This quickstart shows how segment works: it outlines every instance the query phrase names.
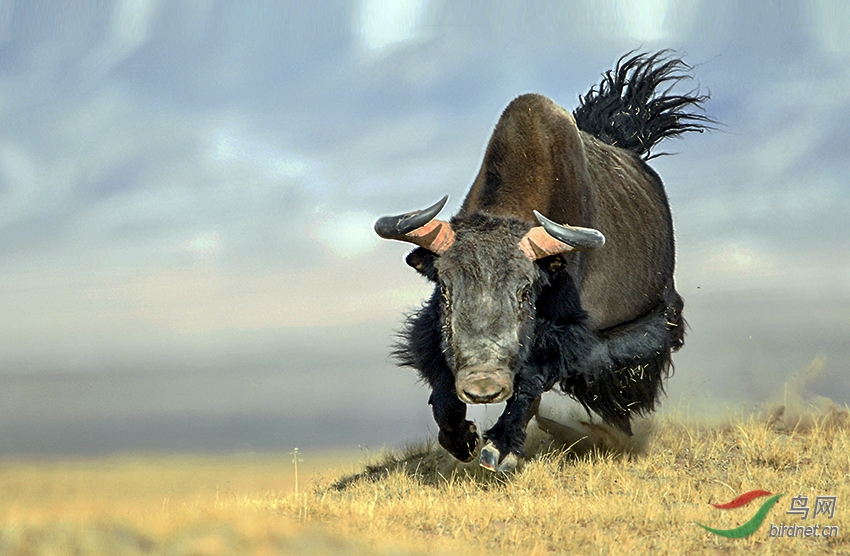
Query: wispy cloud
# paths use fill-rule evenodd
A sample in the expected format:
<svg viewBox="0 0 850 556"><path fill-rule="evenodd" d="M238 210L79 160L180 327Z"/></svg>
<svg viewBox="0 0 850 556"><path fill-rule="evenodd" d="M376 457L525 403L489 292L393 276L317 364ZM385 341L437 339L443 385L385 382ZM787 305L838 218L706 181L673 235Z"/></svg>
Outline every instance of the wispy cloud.
<svg viewBox="0 0 850 556"><path fill-rule="evenodd" d="M360 6L360 13L358 29L359 34L366 46L373 51L379 51L387 47L413 39L421 32L421 26L424 14L428 6L428 0L362 0Z"/></svg>
<svg viewBox="0 0 850 556"><path fill-rule="evenodd" d="M97 86L97 82L149 41L152 28L156 21L160 7L160 0L115 0L105 38L80 61L81 70L80 77L82 86Z"/></svg>

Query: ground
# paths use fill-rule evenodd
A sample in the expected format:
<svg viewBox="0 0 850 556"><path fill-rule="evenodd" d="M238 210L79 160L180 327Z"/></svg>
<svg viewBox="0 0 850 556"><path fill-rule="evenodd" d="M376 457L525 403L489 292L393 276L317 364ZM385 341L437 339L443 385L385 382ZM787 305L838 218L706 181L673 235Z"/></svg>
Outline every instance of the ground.
<svg viewBox="0 0 850 556"><path fill-rule="evenodd" d="M299 454L297 491L292 453L218 456L186 455L140 455L57 461L7 459L0 462L0 554L24 555L73 554L83 555L366 554L609 554L739 554L850 554L850 424L846 408L830 407L815 415L791 415L778 408L770 414L741 416L713 424L697 423L674 417L659 418L644 453L623 454L590 450L581 455L534 434L527 463L511 476L496 476L473 465L459 466L431 443L364 462L363 454ZM733 529L753 518L769 497L763 496L735 509L713 508L755 489L782 495L753 533L743 538L725 538L698 527L697 522L716 529ZM779 536L780 531L796 526L811 526L812 536ZM814 515L817 498L837 497L830 516L825 506ZM808 517L787 512L802 503L807 496Z"/></svg>

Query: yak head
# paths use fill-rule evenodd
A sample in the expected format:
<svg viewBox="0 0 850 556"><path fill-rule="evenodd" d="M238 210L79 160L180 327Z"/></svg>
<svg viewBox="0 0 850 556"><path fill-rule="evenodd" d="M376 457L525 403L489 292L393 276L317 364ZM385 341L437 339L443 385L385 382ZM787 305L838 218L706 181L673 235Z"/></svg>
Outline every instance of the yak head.
<svg viewBox="0 0 850 556"><path fill-rule="evenodd" d="M517 364L528 345L534 323L535 301L547 281L546 274L538 268L537 260L574 250L592 250L604 244L604 237L596 230L558 224L533 211L540 225L529 229L527 221L479 214L457 218L451 223L435 218L446 202L446 198L426 209L397 216L382 217L374 227L381 237L414 243L422 247L406 257L409 264L438 285L442 301L442 347L455 378L457 395L461 401L472 404L501 402L511 397Z"/></svg>

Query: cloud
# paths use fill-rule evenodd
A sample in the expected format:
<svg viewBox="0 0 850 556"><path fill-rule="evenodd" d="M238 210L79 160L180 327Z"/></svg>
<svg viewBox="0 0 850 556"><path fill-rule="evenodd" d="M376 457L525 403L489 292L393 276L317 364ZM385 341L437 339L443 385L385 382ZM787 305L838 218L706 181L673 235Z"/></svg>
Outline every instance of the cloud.
<svg viewBox="0 0 850 556"><path fill-rule="evenodd" d="M215 232L203 232L196 235L184 243L183 247L187 250L199 256L204 258L212 256L218 253L221 247L221 238L219 234Z"/></svg>
<svg viewBox="0 0 850 556"><path fill-rule="evenodd" d="M374 215L368 213L351 211L336 212L318 208L319 220L316 236L334 254L345 259L355 259L375 249L378 244L379 240L373 231Z"/></svg>
<svg viewBox="0 0 850 556"><path fill-rule="evenodd" d="M213 161L224 166L229 166L235 164L244 164L261 173L269 180L294 179L303 178L312 170L310 164L297 155L283 151L252 137L247 133L240 133L225 127L221 127L210 132L210 142L207 154Z"/></svg>
<svg viewBox="0 0 850 556"><path fill-rule="evenodd" d="M151 29L156 21L160 8L158 0L117 0L113 6L111 21L106 39L95 49L90 52L83 62L88 81L93 82L105 75L145 44L150 38Z"/></svg>
<svg viewBox="0 0 850 556"><path fill-rule="evenodd" d="M704 264L707 270L721 273L726 275L734 273L735 274L756 275L763 277L771 273L771 266L763 257L756 253L753 249L734 244L725 247L716 254L706 260Z"/></svg>
<svg viewBox="0 0 850 556"><path fill-rule="evenodd" d="M667 185L676 221L679 283L693 330L678 360L676 383L695 391L757 394L775 369L787 370L823 351L834 372L845 358L850 275L848 160L842 148L850 138L841 123L850 106L845 42L835 26L843 10L836 1L815 3L800 24L785 25L785 14L729 2L581 2L544 6L431 2L336 4L266 4L248 11L234 4L137 2L99 3L89 11L16 2L10 16L0 9L0 36L6 16L10 35L0 76L0 293L0 371L179 368L232 372L254 365L276 370L281 360L302 370L321 366L328 378L356 366L362 378L375 365L386 370L391 328L429 293L429 285L402 262L409 246L378 240L371 228L377 216L425 207L449 192L448 216L457 208L475 175L498 113L518 94L536 90L570 107L622 53L645 44L680 47L704 88L713 91L707 113L725 118L725 129L668 144L677 155L651 161ZM359 350L355 364L340 357L324 359L329 335L341 346ZM307 379L292 391L321 411L320 388Z"/></svg>
<svg viewBox="0 0 850 556"><path fill-rule="evenodd" d="M0 204L6 214L14 214L24 210L28 210L28 206L36 201L31 186L39 177L39 171L38 166L31 153L26 150L23 146L7 140L4 144L0 145L0 176L2 176L2 185L0 185Z"/></svg>
<svg viewBox="0 0 850 556"><path fill-rule="evenodd" d="M847 34L845 24L850 18L850 5L840 0L815 0L807 4L809 11L809 16L812 22L811 31L816 41L826 53L838 59L845 58L850 54L850 38Z"/></svg>
<svg viewBox="0 0 850 556"><path fill-rule="evenodd" d="M14 12L14 0L5 0L0 3L0 44L3 44L11 39L11 25Z"/></svg>
<svg viewBox="0 0 850 556"><path fill-rule="evenodd" d="M428 0L361 0L358 30L365 45L373 51L379 51L389 46L404 42L416 37L423 15L428 4Z"/></svg>
<svg viewBox="0 0 850 556"><path fill-rule="evenodd" d="M620 16L626 32L629 36L640 41L656 41L666 37L665 22L671 6L671 0L642 0L640 1L614 1L612 8L614 12Z"/></svg>

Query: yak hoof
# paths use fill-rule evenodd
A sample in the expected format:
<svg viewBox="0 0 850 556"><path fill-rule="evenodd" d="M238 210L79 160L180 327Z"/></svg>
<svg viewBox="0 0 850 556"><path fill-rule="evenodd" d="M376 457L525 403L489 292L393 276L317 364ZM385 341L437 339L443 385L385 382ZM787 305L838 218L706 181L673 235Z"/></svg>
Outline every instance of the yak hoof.
<svg viewBox="0 0 850 556"><path fill-rule="evenodd" d="M457 431L450 434L441 429L438 434L438 443L455 458L464 463L470 462L473 458L475 449L478 443L478 436L476 427L471 421L467 421L461 431Z"/></svg>
<svg viewBox="0 0 850 556"><path fill-rule="evenodd" d="M498 473L508 474L513 472L516 470L519 460L517 456L513 453L508 453L503 459L498 468Z"/></svg>
<svg viewBox="0 0 850 556"><path fill-rule="evenodd" d="M488 442L482 449L480 454L479 461L480 466L491 471L497 472L500 453L499 452L492 443Z"/></svg>
<svg viewBox="0 0 850 556"><path fill-rule="evenodd" d="M518 464L518 458L514 453L509 453L503 457L500 464L500 458L501 454L492 442L487 442L480 452L479 462L480 466L490 471L505 474L513 472L516 468Z"/></svg>

